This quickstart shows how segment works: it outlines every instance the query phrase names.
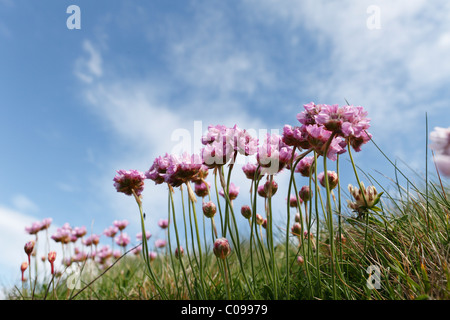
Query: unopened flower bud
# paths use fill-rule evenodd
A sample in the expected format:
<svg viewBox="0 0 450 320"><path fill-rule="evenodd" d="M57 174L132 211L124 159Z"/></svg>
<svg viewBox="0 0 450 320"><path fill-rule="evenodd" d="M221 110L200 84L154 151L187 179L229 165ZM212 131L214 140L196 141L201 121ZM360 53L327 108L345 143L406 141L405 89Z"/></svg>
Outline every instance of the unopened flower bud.
<svg viewBox="0 0 450 320"><path fill-rule="evenodd" d="M263 217L259 214L256 214L256 224L261 225L262 225L264 221Z"/></svg>
<svg viewBox="0 0 450 320"><path fill-rule="evenodd" d="M184 249L180 246L180 251L178 251L178 248L179 247L175 248L175 257L178 259L182 257L183 257L184 253Z"/></svg>
<svg viewBox="0 0 450 320"><path fill-rule="evenodd" d="M241 207L241 213L244 218L249 219L251 218L252 213L250 207L247 205L245 205Z"/></svg>
<svg viewBox="0 0 450 320"><path fill-rule="evenodd" d="M216 240L213 247L213 251L217 258L224 259L230 254L231 250L228 240L225 238L220 238Z"/></svg>
<svg viewBox="0 0 450 320"><path fill-rule="evenodd" d="M337 186L338 182L338 176L336 172L334 171L328 171L327 175L328 177L328 181L330 190L334 189ZM319 181L322 186L325 187L326 187L325 175L324 172L321 172L318 176Z"/></svg>
<svg viewBox="0 0 450 320"><path fill-rule="evenodd" d="M301 235L301 229L302 231L301 224L297 222L295 222L291 228L291 231L294 235L299 236Z"/></svg>
<svg viewBox="0 0 450 320"><path fill-rule="evenodd" d="M216 213L217 209L216 210L216 205L211 201L204 203L202 207L204 215L209 218L213 218Z"/></svg>
<svg viewBox="0 0 450 320"><path fill-rule="evenodd" d="M310 186L303 186L299 192L299 197L305 202L310 201L313 195L313 194L309 187Z"/></svg>

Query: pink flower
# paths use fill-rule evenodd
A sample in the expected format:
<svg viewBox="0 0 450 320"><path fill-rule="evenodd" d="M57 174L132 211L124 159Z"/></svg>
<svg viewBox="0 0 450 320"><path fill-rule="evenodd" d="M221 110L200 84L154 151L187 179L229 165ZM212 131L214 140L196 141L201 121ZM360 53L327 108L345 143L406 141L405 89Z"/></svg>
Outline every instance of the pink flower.
<svg viewBox="0 0 450 320"><path fill-rule="evenodd" d="M312 125L316 123L315 115L316 116L321 111L322 105L317 105L312 102L308 103L310 104L305 104L304 107L305 110L297 115L297 119L301 124L306 125Z"/></svg>
<svg viewBox="0 0 450 320"><path fill-rule="evenodd" d="M149 179L154 181L156 185L157 184L161 184L166 181L165 180L165 175L170 164L170 156L166 153L164 157L159 157L155 159L152 165L149 170L145 172L145 176Z"/></svg>
<svg viewBox="0 0 450 320"><path fill-rule="evenodd" d="M155 242L155 247L160 248L164 248L166 246L167 242L163 239L157 239Z"/></svg>
<svg viewBox="0 0 450 320"><path fill-rule="evenodd" d="M119 229L119 231L125 230L124 229L128 226L129 222L126 220L115 220L114 222L113 220L113 225Z"/></svg>
<svg viewBox="0 0 450 320"><path fill-rule="evenodd" d="M263 224L264 220L264 219L260 214L256 214L256 218L255 221L256 219L256 224L261 225Z"/></svg>
<svg viewBox="0 0 450 320"><path fill-rule="evenodd" d="M144 189L144 185L145 175L137 170L128 170L130 171L122 170L118 170L117 175L113 178L115 189L116 187L117 192L121 192L127 195L133 195L133 190L139 197Z"/></svg>
<svg viewBox="0 0 450 320"><path fill-rule="evenodd" d="M208 190L210 187L210 185L207 181L206 184L203 182L199 182L201 183L195 183L195 186L194 191L197 196L202 197L202 198L207 196L208 194Z"/></svg>
<svg viewBox="0 0 450 320"><path fill-rule="evenodd" d="M183 153L180 157L173 155L170 157L170 161L169 166L166 173L164 177L166 183L167 183L174 187L178 187L185 183L190 181L199 173L202 168L202 161L200 156L195 154L190 156L186 153Z"/></svg>
<svg viewBox="0 0 450 320"><path fill-rule="evenodd" d="M109 227L103 231L103 233L105 236L113 238L117 233L119 231L118 227L114 226L111 226Z"/></svg>
<svg viewBox="0 0 450 320"><path fill-rule="evenodd" d="M136 236L137 240L140 240L141 242L142 238L142 232L139 232ZM148 231L146 231L146 238L147 240L150 239L151 235L152 234Z"/></svg>
<svg viewBox="0 0 450 320"><path fill-rule="evenodd" d="M229 186L229 199L232 200L236 199L239 193L240 187L233 185L235 184L231 182ZM219 193L220 195L225 198L224 191L223 189L219 191Z"/></svg>
<svg viewBox="0 0 450 320"><path fill-rule="evenodd" d="M267 196L268 197L274 196L276 193L278 189L278 185L276 181L272 180L273 181L267 180L264 185L264 192Z"/></svg>
<svg viewBox="0 0 450 320"><path fill-rule="evenodd" d="M157 257L157 253L153 251L150 251L148 255L150 260L150 261L154 261Z"/></svg>
<svg viewBox="0 0 450 320"><path fill-rule="evenodd" d="M436 165L439 170L439 172L446 176L450 176L450 156L446 155L436 155L434 160Z"/></svg>
<svg viewBox="0 0 450 320"><path fill-rule="evenodd" d="M72 234L77 238L82 238L85 234L86 236L87 230L85 226L84 226L80 227L76 227L72 230Z"/></svg>
<svg viewBox="0 0 450 320"><path fill-rule="evenodd" d="M295 169L295 172L299 173L303 176L305 177L309 177L312 169L313 171L314 169L314 158L313 156L309 156L301 159L298 163Z"/></svg>
<svg viewBox="0 0 450 320"><path fill-rule="evenodd" d="M119 235L115 237L115 241L117 245L124 247L126 247L130 242L130 237L124 232L125 233L120 233Z"/></svg>
<svg viewBox="0 0 450 320"><path fill-rule="evenodd" d="M296 147L300 149L309 149L310 146L308 141L307 140L307 134L305 130L304 131L305 126L299 127L293 127L289 125L285 125L283 129L283 135L282 137L283 141L286 145Z"/></svg>
<svg viewBox="0 0 450 320"><path fill-rule="evenodd" d="M42 223L38 221L37 222L33 222L31 226L29 226L25 227L25 231L30 234L37 234L41 229L42 231Z"/></svg>
<svg viewBox="0 0 450 320"><path fill-rule="evenodd" d="M24 250L28 257L28 264L30 264L30 257L34 249L35 243L35 241L30 241L26 243L24 247Z"/></svg>
<svg viewBox="0 0 450 320"><path fill-rule="evenodd" d="M241 167L244 173L248 179L252 180L255 178L255 174L257 170L258 170L258 174L257 176L258 178L261 174L261 170L260 168L258 169L258 165L251 163L247 163Z"/></svg>
<svg viewBox="0 0 450 320"><path fill-rule="evenodd" d="M99 235L93 234L89 236L83 241L83 244L87 246L98 245L100 237Z"/></svg>
<svg viewBox="0 0 450 320"><path fill-rule="evenodd" d="M262 167L261 172L265 174L269 174L273 175L279 172L291 161L292 153L292 149L284 143L279 135L275 134L267 134L266 138L264 141L263 145L259 147L256 157L258 164Z"/></svg>
<svg viewBox="0 0 450 320"><path fill-rule="evenodd" d="M158 222L158 226L163 229L169 228L168 227L168 225L169 223L167 219L160 219Z"/></svg>

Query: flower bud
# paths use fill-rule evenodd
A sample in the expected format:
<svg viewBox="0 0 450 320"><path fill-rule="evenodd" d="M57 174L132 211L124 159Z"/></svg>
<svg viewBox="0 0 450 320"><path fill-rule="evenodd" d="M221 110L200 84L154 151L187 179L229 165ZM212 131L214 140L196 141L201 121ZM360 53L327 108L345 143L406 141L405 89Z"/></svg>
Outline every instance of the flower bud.
<svg viewBox="0 0 450 320"><path fill-rule="evenodd" d="M180 245L180 251L178 251L178 247L176 248L175 249L175 256L177 259L181 258L184 254L184 250Z"/></svg>
<svg viewBox="0 0 450 320"><path fill-rule="evenodd" d="M304 258L303 257L299 255L297 258L297 262L299 265L303 265L304 261Z"/></svg>
<svg viewBox="0 0 450 320"><path fill-rule="evenodd" d="M224 259L230 254L231 250L228 240L225 238L220 238L216 240L213 247L213 251L217 258Z"/></svg>
<svg viewBox="0 0 450 320"><path fill-rule="evenodd" d="M337 186L338 182L338 176L336 172L334 171L328 171L327 175L328 179L329 186L330 190L334 189ZM322 186L325 187L326 187L325 175L324 172L321 172L318 176L319 181Z"/></svg>
<svg viewBox="0 0 450 320"><path fill-rule="evenodd" d="M302 231L301 224L297 222L295 222L291 228L291 231L294 235L299 236L301 235L301 229Z"/></svg>
<svg viewBox="0 0 450 320"><path fill-rule="evenodd" d="M217 209L216 210L216 205L211 201L204 203L202 207L204 215L209 218L213 218L216 213Z"/></svg>
<svg viewBox="0 0 450 320"><path fill-rule="evenodd" d="M274 180L270 181L271 180L267 181L266 182L264 185L264 192L267 196L268 197L274 196L278 189L278 185Z"/></svg>
<svg viewBox="0 0 450 320"><path fill-rule="evenodd" d="M263 217L259 214L256 214L256 224L261 225L262 225L264 221Z"/></svg>
<svg viewBox="0 0 450 320"><path fill-rule="evenodd" d="M299 196L301 200L305 202L310 201L313 195L312 191L310 190L309 186L303 186L299 192Z"/></svg>
<svg viewBox="0 0 450 320"><path fill-rule="evenodd" d="M54 272L54 262L56 259L56 252L54 251L50 251L48 254L48 261L50 262L51 266L51 273L53 276Z"/></svg>
<svg viewBox="0 0 450 320"><path fill-rule="evenodd" d="M35 241L30 241L26 243L24 247L25 252L29 257L32 253L35 245Z"/></svg>
<svg viewBox="0 0 450 320"><path fill-rule="evenodd" d="M250 207L247 205L245 205L241 207L241 213L244 218L249 219L251 218L252 213Z"/></svg>

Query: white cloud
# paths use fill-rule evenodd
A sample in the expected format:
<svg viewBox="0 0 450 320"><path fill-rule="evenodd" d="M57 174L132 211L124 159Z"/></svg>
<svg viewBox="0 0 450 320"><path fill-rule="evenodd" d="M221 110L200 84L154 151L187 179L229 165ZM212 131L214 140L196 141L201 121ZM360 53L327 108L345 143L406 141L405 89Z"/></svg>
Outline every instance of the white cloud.
<svg viewBox="0 0 450 320"><path fill-rule="evenodd" d="M95 78L101 77L103 73L102 66L102 59L99 51L89 40L85 40L82 45L84 51L88 56L88 58L80 58L76 61L75 66L75 75L82 81L89 84L93 82Z"/></svg>
<svg viewBox="0 0 450 320"><path fill-rule="evenodd" d="M12 197L12 202L15 208L19 211L24 212L28 212L30 213L39 211L39 209L38 205L34 203L34 202L24 195L22 194L18 194Z"/></svg>

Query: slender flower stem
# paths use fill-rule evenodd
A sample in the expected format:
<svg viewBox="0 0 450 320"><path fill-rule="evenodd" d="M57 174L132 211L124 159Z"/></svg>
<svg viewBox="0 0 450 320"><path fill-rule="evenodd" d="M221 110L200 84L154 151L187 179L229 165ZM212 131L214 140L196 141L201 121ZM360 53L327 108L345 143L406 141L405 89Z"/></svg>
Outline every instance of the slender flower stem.
<svg viewBox="0 0 450 320"><path fill-rule="evenodd" d="M323 163L325 178L325 182L327 198L326 208L327 214L327 218L329 233L330 252L331 251L330 257L331 267L332 285L333 299L336 300L337 298L336 276L335 265L335 255L334 240L333 221L331 205L331 194L328 175L327 164L327 153L330 145L335 136L334 132L330 137L325 146L323 158L324 158Z"/></svg>

